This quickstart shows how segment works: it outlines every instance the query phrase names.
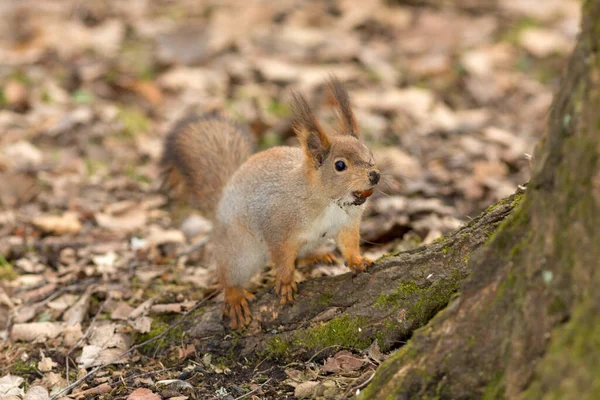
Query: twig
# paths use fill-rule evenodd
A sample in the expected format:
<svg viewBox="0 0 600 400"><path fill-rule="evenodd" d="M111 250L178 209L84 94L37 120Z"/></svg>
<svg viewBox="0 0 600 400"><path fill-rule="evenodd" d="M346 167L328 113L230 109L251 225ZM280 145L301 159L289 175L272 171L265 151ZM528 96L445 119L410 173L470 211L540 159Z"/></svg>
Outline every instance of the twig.
<svg viewBox="0 0 600 400"><path fill-rule="evenodd" d="M90 334L97 318L99 314L101 314L106 303L106 301L104 301L99 308L97 312L94 316L87 329L83 336L70 348L65 357L66 373L66 380L68 386L70 382L69 373L69 359L70 355Z"/></svg>
<svg viewBox="0 0 600 400"><path fill-rule="evenodd" d="M244 398L248 396L253 393L254 393L260 389L265 385L273 379L271 378L270 378L261 384L255 389L241 396L234 399L235 400L239 400Z"/></svg>
<svg viewBox="0 0 600 400"><path fill-rule="evenodd" d="M368 385L372 380L374 377L376 373L376 371L374 371L369 378L357 386L352 388L345 393L344 397L348 397L349 393L350 395L351 393L361 389Z"/></svg>
<svg viewBox="0 0 600 400"><path fill-rule="evenodd" d="M100 370L105 368L111 365L117 361L133 352L133 351L153 342L163 338L172 330L179 325L191 314L217 295L218 291L213 293L197 303L185 313L181 317L178 321L171 325L164 331L160 334L141 343L134 345L128 350L122 353L113 360L100 365L96 367L79 379L52 396L51 400L54 400L69 392L78 386L84 381L95 374Z"/></svg>

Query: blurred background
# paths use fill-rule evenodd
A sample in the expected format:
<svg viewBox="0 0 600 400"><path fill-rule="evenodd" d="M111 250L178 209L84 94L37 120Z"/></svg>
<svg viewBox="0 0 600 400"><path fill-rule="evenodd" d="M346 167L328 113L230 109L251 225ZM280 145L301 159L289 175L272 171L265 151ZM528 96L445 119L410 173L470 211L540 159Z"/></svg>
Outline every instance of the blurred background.
<svg viewBox="0 0 600 400"><path fill-rule="evenodd" d="M113 328L125 324L130 311L152 296L180 313L209 286L209 272L197 251L211 230L208 221L168 208L165 194L160 193L158 164L162 140L176 120L192 112L218 111L249 126L263 148L280 144L295 144L287 101L291 89L303 90L322 122L333 121L322 88L328 74L336 74L349 90L358 122L385 176L371 202L362 227L364 247L371 257L428 243L461 226L489 206L512 193L530 177L528 156L544 133L548 109L577 36L580 6L577 0L340 0L336 1L162 0L1 0L0 15L0 327L23 323L22 332L34 332L34 323L45 322L46 346L73 346L89 319L100 313ZM34 352L24 344L1 348L7 362L29 363ZM296 279L347 272L343 265L302 269ZM130 321L132 332L148 332L148 319ZM77 360L79 367L89 368L100 353ZM64 377L59 372L47 386L64 387ZM40 378L40 367L35 363L29 380ZM18 336L13 329L11 338L27 342L32 336ZM68 337L63 324L80 328Z"/></svg>
<svg viewBox="0 0 600 400"><path fill-rule="evenodd" d="M294 143L287 100L291 89L303 90L323 122L333 120L322 90L327 74L336 74L349 90L362 133L372 147L386 178L371 203L363 228L365 245L378 255L432 241L474 217L486 207L507 196L528 180L530 172L528 157L544 131L548 108L578 31L578 1L490 0L289 1L103 0L5 1L0 2L0 223L0 252L8 263L22 256L19 246L62 238L112 239L143 238L184 222L181 232L188 236L206 235L211 227L201 220L187 221L166 211L166 198L158 193L158 168L162 139L177 119L189 113L217 110L249 126L262 147Z"/></svg>

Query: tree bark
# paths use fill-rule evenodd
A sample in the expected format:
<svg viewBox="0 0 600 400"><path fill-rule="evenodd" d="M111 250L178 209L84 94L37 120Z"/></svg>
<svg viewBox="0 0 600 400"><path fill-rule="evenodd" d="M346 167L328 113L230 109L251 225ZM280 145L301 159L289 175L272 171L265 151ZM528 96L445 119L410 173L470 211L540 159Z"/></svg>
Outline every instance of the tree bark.
<svg viewBox="0 0 600 400"><path fill-rule="evenodd" d="M472 273L461 288L461 296L423 328L417 331L410 342L380 367L372 383L362 394L362 399L415 398L574 398L600 398L600 227L600 170L598 162L600 147L600 0L588 0L583 7L582 32L559 91L556 95L550 112L547 135L536 151L533 177L518 208L499 228L488 245L470 260L469 267Z"/></svg>

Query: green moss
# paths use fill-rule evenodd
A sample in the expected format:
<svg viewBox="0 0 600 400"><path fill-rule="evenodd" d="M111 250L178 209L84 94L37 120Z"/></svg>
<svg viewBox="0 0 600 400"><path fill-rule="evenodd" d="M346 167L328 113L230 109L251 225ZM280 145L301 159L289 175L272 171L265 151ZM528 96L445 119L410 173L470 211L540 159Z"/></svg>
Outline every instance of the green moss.
<svg viewBox="0 0 600 400"><path fill-rule="evenodd" d="M123 125L123 129L122 134L124 138L129 139L134 138L137 134L148 131L150 126L150 122L146 115L136 108L126 107L119 110L118 116Z"/></svg>
<svg viewBox="0 0 600 400"><path fill-rule="evenodd" d="M572 319L553 333L553 338L545 356L536 367L536 380L532 383L523 396L524 399L538 399L543 397L549 399L575 398L580 399L594 399L600 397L600 363L598 357L598 350L600 346L600 319L597 312L597 307L594 303L592 294L587 300L578 306L574 312Z"/></svg>
<svg viewBox="0 0 600 400"><path fill-rule="evenodd" d="M327 347L336 346L359 349L363 349L369 346L371 342L370 338L363 335L362 328L366 323L366 319L359 317L351 317L346 315L342 315L322 324L317 325L304 330L295 331L291 336L278 335L274 336L267 340L265 348L266 355L275 358L289 358L294 351L299 350L313 352L323 349Z"/></svg>
<svg viewBox="0 0 600 400"><path fill-rule="evenodd" d="M15 279L18 275L14 270L12 264L7 261L3 254L0 254L0 280L11 280Z"/></svg>
<svg viewBox="0 0 600 400"><path fill-rule="evenodd" d="M293 343L297 346L315 350L334 345L360 349L367 347L370 343L370 339L361 338L361 328L366 322L364 318L343 315L339 317L335 318L324 324L299 332L294 339Z"/></svg>
<svg viewBox="0 0 600 400"><path fill-rule="evenodd" d="M490 400L503 399L505 398L504 393L504 378L503 374L499 374L489 383L485 389L484 394L483 392L482 400Z"/></svg>
<svg viewBox="0 0 600 400"><path fill-rule="evenodd" d="M25 378L30 375L37 375L37 362L33 360L28 361L24 361L19 359L14 362L10 367L10 373L14 375L21 376L19 377Z"/></svg>
<svg viewBox="0 0 600 400"><path fill-rule="evenodd" d="M267 108L268 112L276 117L282 118L291 115L291 109L288 103L280 101L276 99L272 99Z"/></svg>
<svg viewBox="0 0 600 400"><path fill-rule="evenodd" d="M265 350L268 356L275 358L284 358L291 353L292 347L291 341L282 338L279 334L271 337L266 341Z"/></svg>
<svg viewBox="0 0 600 400"><path fill-rule="evenodd" d="M141 184L147 184L151 183L151 179L146 176L141 174L137 171L137 166L134 164L130 164L125 167L124 174L134 181Z"/></svg>
<svg viewBox="0 0 600 400"><path fill-rule="evenodd" d="M90 104L94 102L95 100L95 95L91 92L81 89L79 89L72 93L72 98L75 103L82 104Z"/></svg>
<svg viewBox="0 0 600 400"><path fill-rule="evenodd" d="M142 334L140 333L134 334L134 343L142 343L158 336L167 330L175 317L169 316L163 316L155 319L152 324L150 332ZM167 347L171 344L180 342L183 332L181 326L177 326L161 339L145 345L140 348L141 352L146 354L162 348Z"/></svg>
<svg viewBox="0 0 600 400"><path fill-rule="evenodd" d="M84 163L87 177L88 176L93 176L101 172L105 172L109 169L106 163L102 161L88 158L84 158Z"/></svg>
<svg viewBox="0 0 600 400"><path fill-rule="evenodd" d="M259 148L262 149L266 149L277 146L282 145L283 143L282 136L277 133L271 130L268 130L262 137L259 142Z"/></svg>
<svg viewBox="0 0 600 400"><path fill-rule="evenodd" d="M429 287L418 292L419 297L417 301L410 306L407 310L407 318L412 320L415 328L425 325L436 313L447 305L452 296L458 289L467 274L456 269L449 272L446 277L437 281Z"/></svg>
<svg viewBox="0 0 600 400"><path fill-rule="evenodd" d="M403 301L404 301L411 297L415 293L420 290L422 290L417 284L411 281L402 281L392 294L384 294L378 297L375 303L376 307L385 308L391 306L397 307L401 305Z"/></svg>
<svg viewBox="0 0 600 400"><path fill-rule="evenodd" d="M568 311L568 307L567 305L560 297L556 296L549 305L547 309L548 314L550 315L566 313Z"/></svg>
<svg viewBox="0 0 600 400"><path fill-rule="evenodd" d="M334 295L334 294L330 292L326 292L322 294L321 294L317 300L316 301L318 305L325 306L329 306L332 302Z"/></svg>

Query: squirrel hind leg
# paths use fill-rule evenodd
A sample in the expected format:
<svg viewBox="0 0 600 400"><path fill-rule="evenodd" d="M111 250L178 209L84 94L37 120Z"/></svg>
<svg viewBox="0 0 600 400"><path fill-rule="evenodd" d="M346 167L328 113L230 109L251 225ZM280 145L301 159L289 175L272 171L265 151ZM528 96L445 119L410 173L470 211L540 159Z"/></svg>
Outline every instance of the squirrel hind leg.
<svg viewBox="0 0 600 400"><path fill-rule="evenodd" d="M223 315L229 317L230 323L230 327L234 329L241 328L249 324L252 319L252 314L250 309L249 302L255 299L254 295L248 291L240 287L228 287L224 289L225 295L225 302L223 311Z"/></svg>

